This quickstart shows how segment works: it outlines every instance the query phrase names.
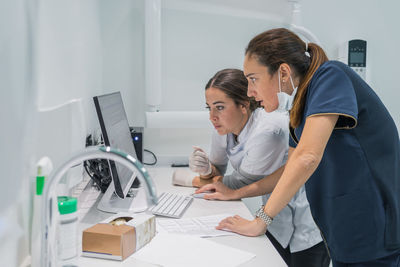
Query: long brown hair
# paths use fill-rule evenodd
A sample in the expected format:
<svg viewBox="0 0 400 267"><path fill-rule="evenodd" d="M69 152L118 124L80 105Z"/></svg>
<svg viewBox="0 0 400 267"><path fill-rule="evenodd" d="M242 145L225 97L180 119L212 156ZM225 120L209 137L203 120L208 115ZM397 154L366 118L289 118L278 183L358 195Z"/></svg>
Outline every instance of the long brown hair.
<svg viewBox="0 0 400 267"><path fill-rule="evenodd" d="M321 64L327 61L328 59L323 49L315 43L308 43L308 46L294 33L284 28L277 28L262 33L254 37L249 43L246 49L246 55L255 57L259 63L267 67L272 76L282 63L287 63L290 67L294 69L295 75L300 75L300 83L290 113L290 125L294 128L300 125L302 119L308 86L314 74ZM309 56L305 53L308 52Z"/></svg>
<svg viewBox="0 0 400 267"><path fill-rule="evenodd" d="M236 69L224 69L217 72L208 82L205 87L206 90L211 87L220 89L222 91L238 105L241 104L247 106L247 103L249 103L249 108L251 112L260 106L258 102L252 97L248 97L247 94L248 82L242 70Z"/></svg>

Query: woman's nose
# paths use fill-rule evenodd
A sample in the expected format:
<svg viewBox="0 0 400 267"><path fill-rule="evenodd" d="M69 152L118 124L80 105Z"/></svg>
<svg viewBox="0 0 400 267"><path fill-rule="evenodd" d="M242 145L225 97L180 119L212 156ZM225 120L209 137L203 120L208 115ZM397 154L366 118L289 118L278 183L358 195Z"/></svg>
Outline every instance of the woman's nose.
<svg viewBox="0 0 400 267"><path fill-rule="evenodd" d="M217 119L217 117L212 109L211 111L210 109L209 116L210 121L216 121Z"/></svg>
<svg viewBox="0 0 400 267"><path fill-rule="evenodd" d="M255 97L255 90L253 90L253 89L250 85L248 86L247 95L249 97Z"/></svg>

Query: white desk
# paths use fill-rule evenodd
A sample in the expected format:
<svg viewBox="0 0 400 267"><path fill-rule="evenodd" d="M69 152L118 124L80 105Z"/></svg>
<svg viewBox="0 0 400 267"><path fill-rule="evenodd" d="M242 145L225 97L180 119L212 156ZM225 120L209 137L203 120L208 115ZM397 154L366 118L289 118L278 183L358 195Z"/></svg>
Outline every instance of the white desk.
<svg viewBox="0 0 400 267"><path fill-rule="evenodd" d="M286 266L283 260L265 235L257 237L233 236L226 236L210 238L212 241L256 254L256 257L241 266L246 267L265 267L269 266L274 267ZM195 217L225 213L232 213L237 214L247 219L253 219L252 215L242 201L209 201L201 199L194 199L191 205L186 211L183 217L186 218ZM173 169L168 167L157 167L153 168L148 168L150 175L156 184L157 194L166 191L185 194L190 194L194 192L194 188L173 186L171 180ZM80 257L79 262L80 266L89 267L106 267L137 266L142 267L157 266L148 263L142 262L130 257L121 262L94 258ZM110 214L99 211L96 208L97 202L81 220L80 225L81 230L85 229L90 226L110 216Z"/></svg>

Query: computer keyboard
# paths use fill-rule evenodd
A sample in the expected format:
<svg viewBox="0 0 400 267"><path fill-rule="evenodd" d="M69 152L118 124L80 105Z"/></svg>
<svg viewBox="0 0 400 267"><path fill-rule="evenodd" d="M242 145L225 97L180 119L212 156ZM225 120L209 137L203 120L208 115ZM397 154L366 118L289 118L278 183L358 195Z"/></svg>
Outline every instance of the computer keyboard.
<svg viewBox="0 0 400 267"><path fill-rule="evenodd" d="M175 218L180 218L189 206L193 200L193 197L164 192L159 198L158 204L154 206L149 209L153 214L163 216Z"/></svg>

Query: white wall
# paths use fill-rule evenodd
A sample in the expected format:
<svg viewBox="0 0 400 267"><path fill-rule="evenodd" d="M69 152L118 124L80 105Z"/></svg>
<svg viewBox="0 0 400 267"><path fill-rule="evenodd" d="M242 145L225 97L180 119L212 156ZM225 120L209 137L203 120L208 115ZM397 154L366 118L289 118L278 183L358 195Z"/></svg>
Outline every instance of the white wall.
<svg viewBox="0 0 400 267"><path fill-rule="evenodd" d="M33 14L32 44L33 58L32 72L33 87L37 91L36 112L37 124L35 128L37 134L35 155L38 160L42 156L49 156L52 160L56 168L73 153L85 146L85 136L89 129L93 127L92 104L91 98L94 94L102 92L102 57L98 5L97 1L92 0L83 2L77 0L68 2L43 0L35 2Z"/></svg>
<svg viewBox="0 0 400 267"><path fill-rule="evenodd" d="M33 139L29 130L32 117L33 106L31 100L35 95L31 86L31 76L30 72L31 66L30 28L29 9L25 1L21 0L14 1L0 1L0 120L1 124L0 141L1 152L0 157L0 167L2 171L0 178L2 189L0 196L0 257L2 266L16 266L20 259L28 254L28 243L29 193L29 185L28 178L30 157Z"/></svg>
<svg viewBox="0 0 400 267"><path fill-rule="evenodd" d="M162 90L163 100L160 107L160 111L205 111L204 88L209 79L218 71L224 68L242 68L244 49L251 37L267 28L276 27L282 25L283 19L272 14L269 18L264 11L252 10L241 2L230 2L229 7L220 3L192 1L163 1L161 16L161 38ZM146 129L145 147L151 150L161 157L178 157L180 162L192 152L192 145L199 145L208 150L212 126L207 129Z"/></svg>
<svg viewBox="0 0 400 267"><path fill-rule="evenodd" d="M399 20L397 11L400 7L400 2L393 0L380 2L371 0L367 1L359 0L347 1L343 0L333 1L302 0L303 19L304 25L313 31L320 39L330 58L334 59L337 55L337 49L338 45L350 39L355 39L359 38L367 40L367 64L369 68L370 84L386 106L391 114L396 123L398 129L400 129L400 106L397 104L400 97L399 85L400 69L397 65L400 60L400 54L396 50L400 45L400 36L398 28Z"/></svg>
<svg viewBox="0 0 400 267"><path fill-rule="evenodd" d="M181 110L204 110L204 86L210 77L218 70L229 67L241 68L246 45L251 38L262 31L276 27L289 26L291 5L286 1L247 1L245 5L240 1L229 1L229 5L223 0L196 1L186 0L165 0L162 7L162 33L161 37L162 49L162 84L163 100L160 111ZM393 51L400 45L400 36L397 32L397 11L400 6L399 1L385 1L385 4L374 1L355 0L351 1L342 0L334 1L302 0L301 5L303 25L314 33L320 40L330 59L337 59L339 46L350 39L362 38L368 41L368 55L367 60L370 84L385 103L400 130L400 109L396 103L400 96L397 78L400 72L396 64L400 58L400 54ZM182 156L191 152L191 144L199 143L206 147L209 140L209 130L194 131L203 135L192 138L194 130L178 129L181 138L176 138L176 131L168 130L146 129L145 146L161 155L176 154Z"/></svg>
<svg viewBox="0 0 400 267"><path fill-rule="evenodd" d="M145 124L144 117L145 105L144 98L145 96L144 83L144 0L135 1L127 0L110 1L104 0L99 2L99 20L101 32L102 44L103 70L103 82L102 86L104 93L117 91L121 91L126 111L130 125L141 126Z"/></svg>
<svg viewBox="0 0 400 267"><path fill-rule="evenodd" d="M115 45L110 54L106 52L113 40L125 45L126 40L114 40L111 31L117 32L119 26L112 28L103 17L106 13L105 5L110 1L89 0L89 1L10 0L0 2L0 78L1 124L3 125L0 138L2 150L0 163L3 173L0 179L4 190L0 197L0 254L3 266L17 266L27 259L29 252L29 242L30 222L32 214L32 195L37 162L41 156L48 155L56 168L73 153L85 145L85 135L94 131L98 126L92 96L117 90L121 90L124 97L135 95L134 84L129 78L133 72L132 66L142 69L131 63L136 58L125 55L141 55L140 49ZM133 1L120 2L114 16L110 21L114 21L117 16L128 31L132 26L142 27L140 20L133 22L138 12L134 11L136 7ZM128 68L114 68L110 62L109 58L116 58L124 64L130 64ZM140 39L129 31L123 34L131 36L130 40L141 43ZM125 16L121 16L120 10L126 11ZM111 81L119 81L115 86ZM128 99L128 111L131 106Z"/></svg>

